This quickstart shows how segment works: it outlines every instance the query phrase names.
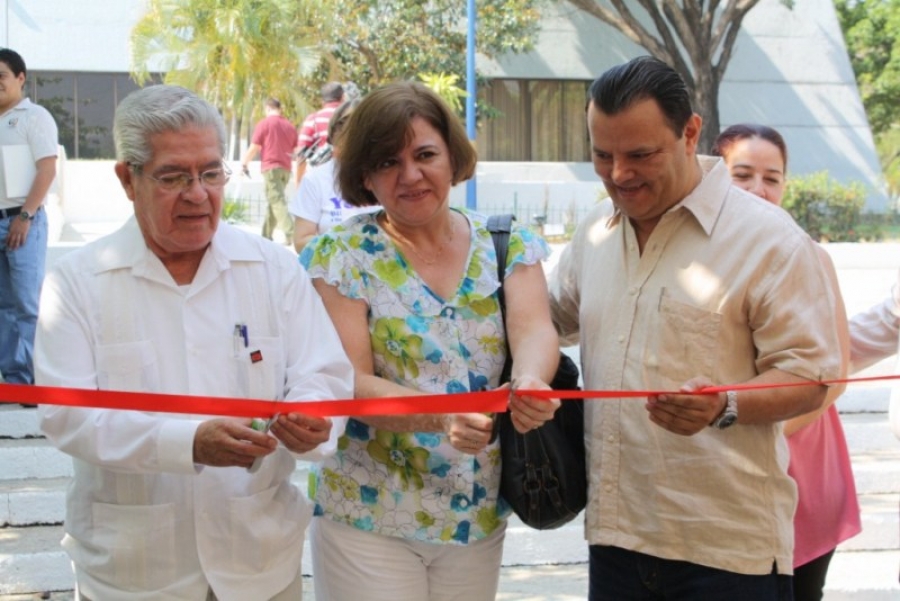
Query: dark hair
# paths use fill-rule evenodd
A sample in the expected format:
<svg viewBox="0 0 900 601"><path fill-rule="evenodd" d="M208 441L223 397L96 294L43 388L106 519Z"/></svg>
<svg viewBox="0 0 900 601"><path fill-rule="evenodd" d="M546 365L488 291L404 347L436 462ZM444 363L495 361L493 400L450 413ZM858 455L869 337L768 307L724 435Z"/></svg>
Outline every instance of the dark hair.
<svg viewBox="0 0 900 601"><path fill-rule="evenodd" d="M685 126L693 113L689 91L684 81L676 71L660 60L650 56L641 56L621 65L609 69L593 82L590 88L590 98L597 109L608 115L614 115L629 108L637 102L648 99L654 99L663 113L670 127L679 139L683 134Z"/></svg>
<svg viewBox="0 0 900 601"><path fill-rule="evenodd" d="M721 132L716 139L711 151L713 155L725 157L735 143L741 140L753 138L759 138L769 142L778 148L783 160L785 173L787 171L788 155L786 144L780 133L773 128L764 125L748 123L742 123L730 126Z"/></svg>
<svg viewBox="0 0 900 601"><path fill-rule="evenodd" d="M8 65L14 76L18 77L21 74L27 74L26 66L22 57L16 52L8 48L0 48L0 61Z"/></svg>
<svg viewBox="0 0 900 601"><path fill-rule="evenodd" d="M362 100L358 97L345 102L336 108L329 121L328 128L328 139L332 146L336 146L339 138L351 116L353 111L360 102Z"/></svg>
<svg viewBox="0 0 900 601"><path fill-rule="evenodd" d="M383 86L368 94L354 110L347 127L349 134L341 138L341 157L337 167L337 181L343 198L354 206L376 205L378 201L370 191L365 188L365 179L386 160L398 154L411 138L411 121L420 116L439 132L448 148L453 172L451 181L454 185L473 176L477 160L477 152L467 137L464 126L443 99L429 88L419 82L398 82Z"/></svg>
<svg viewBox="0 0 900 601"><path fill-rule="evenodd" d="M266 107L277 110L281 110L282 105L278 99L274 98L268 98L264 103Z"/></svg>
<svg viewBox="0 0 900 601"><path fill-rule="evenodd" d="M341 101L344 95L344 90L342 85L338 82L329 82L322 87L320 93L323 100L325 103Z"/></svg>

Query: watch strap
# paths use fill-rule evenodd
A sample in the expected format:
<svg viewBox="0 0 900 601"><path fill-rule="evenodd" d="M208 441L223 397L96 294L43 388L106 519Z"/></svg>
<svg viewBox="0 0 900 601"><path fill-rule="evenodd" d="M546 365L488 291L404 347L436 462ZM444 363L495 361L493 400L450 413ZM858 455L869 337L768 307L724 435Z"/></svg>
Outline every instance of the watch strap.
<svg viewBox="0 0 900 601"><path fill-rule="evenodd" d="M733 390L725 391L726 398L726 402L722 411L710 425L715 428L720 429L728 428L736 423L738 415L737 392Z"/></svg>

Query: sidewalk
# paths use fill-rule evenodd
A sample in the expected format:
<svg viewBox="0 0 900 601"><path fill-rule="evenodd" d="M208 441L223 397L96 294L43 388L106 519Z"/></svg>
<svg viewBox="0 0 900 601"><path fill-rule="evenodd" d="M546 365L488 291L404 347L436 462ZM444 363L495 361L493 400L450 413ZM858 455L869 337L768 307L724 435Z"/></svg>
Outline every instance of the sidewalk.
<svg viewBox="0 0 900 601"><path fill-rule="evenodd" d="M583 601L587 596L587 564L568 565L537 566L502 568L501 573L500 591L496 601ZM74 595L72 591L44 594L0 595L0 601L33 601L47 599L53 601L74 601ZM308 577L304 579L302 601L315 601L312 578ZM360 601L365 601L364 596L360 595Z"/></svg>
<svg viewBox="0 0 900 601"><path fill-rule="evenodd" d="M501 572L501 590L497 597L497 601L583 601L587 596L587 567L584 563L575 565L535 566L524 568L504 568ZM74 601L74 594L71 590L57 593L16 595L0 595L0 601L34 601L38 600L65 601ZM315 601L312 578L304 578L304 592L301 601ZM366 601L361 595L360 601Z"/></svg>

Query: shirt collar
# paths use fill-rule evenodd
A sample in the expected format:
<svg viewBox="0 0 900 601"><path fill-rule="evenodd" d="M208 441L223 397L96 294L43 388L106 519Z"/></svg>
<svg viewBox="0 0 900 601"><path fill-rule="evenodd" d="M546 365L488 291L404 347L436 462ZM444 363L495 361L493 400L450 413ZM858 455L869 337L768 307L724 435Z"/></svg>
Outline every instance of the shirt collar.
<svg viewBox="0 0 900 601"><path fill-rule="evenodd" d="M133 269L136 275L149 275L165 269L160 260L150 251L145 242L136 218L132 215L121 228L104 239L98 248L96 273L112 270L127 268ZM235 227L220 221L209 247L202 260L199 272L204 269L204 264L211 263L218 272L230 268L231 263L240 261L249 262L265 260L260 247L251 236L242 235Z"/></svg>
<svg viewBox="0 0 900 601"><path fill-rule="evenodd" d="M721 157L698 155L698 160L701 171L701 181L683 200L670 208L668 212L673 212L683 207L693 214L705 232L709 235L718 216L726 194L732 182L731 178L724 161ZM613 213L606 222L606 228L612 228L619 224L622 218L619 208L615 207Z"/></svg>
<svg viewBox="0 0 900 601"><path fill-rule="evenodd" d="M706 156L698 156L702 177L700 183L679 203L672 210L683 207L692 214L706 233L710 235L723 206L725 198L733 182L722 157Z"/></svg>
<svg viewBox="0 0 900 601"><path fill-rule="evenodd" d="M8 109L6 112L2 113L2 117L16 111L24 111L32 106L32 102L27 97L23 97L16 105Z"/></svg>

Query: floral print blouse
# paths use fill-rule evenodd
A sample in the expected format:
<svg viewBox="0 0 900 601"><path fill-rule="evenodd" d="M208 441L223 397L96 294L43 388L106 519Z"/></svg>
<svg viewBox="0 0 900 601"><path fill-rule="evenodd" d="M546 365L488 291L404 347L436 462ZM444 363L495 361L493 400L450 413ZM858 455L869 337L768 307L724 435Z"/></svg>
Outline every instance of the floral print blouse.
<svg viewBox="0 0 900 601"><path fill-rule="evenodd" d="M503 325L497 298L496 252L483 215L459 210L468 219L472 241L465 273L453 298L441 299L422 281L376 220L379 212L356 216L315 239L299 257L312 278L322 278L346 297L365 300L369 307L368 319L376 375L430 394L462 393L497 387L506 354ZM395 433L376 429L351 418L335 455L324 461L311 477L310 493L316 503L316 514L374 533L433 543L465 544L485 537L498 528L510 511L499 495L500 455L496 441L474 457L453 449L443 432ZM506 274L511 274L516 264L535 264L548 256L549 250L543 239L525 227L515 226L510 237Z"/></svg>

